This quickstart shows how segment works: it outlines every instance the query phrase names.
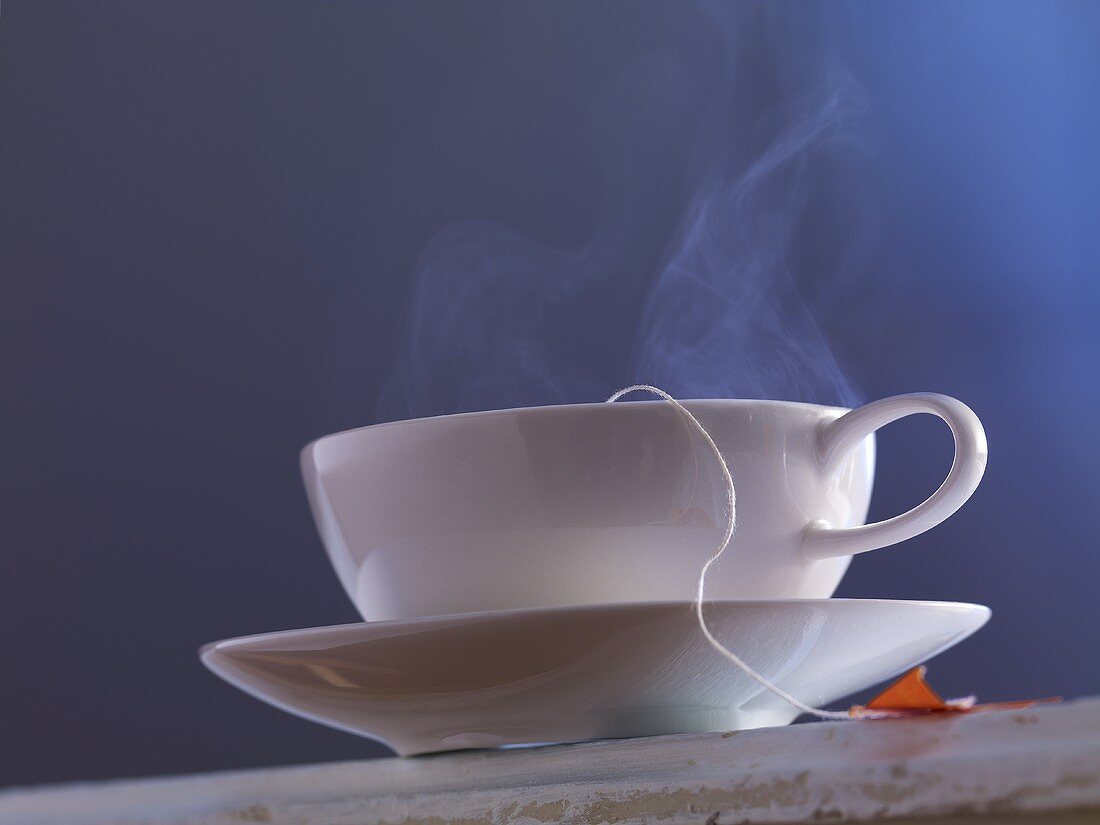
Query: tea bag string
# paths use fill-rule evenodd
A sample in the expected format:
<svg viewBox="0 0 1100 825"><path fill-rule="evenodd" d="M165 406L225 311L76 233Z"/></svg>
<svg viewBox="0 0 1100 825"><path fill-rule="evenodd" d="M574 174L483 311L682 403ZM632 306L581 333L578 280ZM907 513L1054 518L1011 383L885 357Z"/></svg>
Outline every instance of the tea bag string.
<svg viewBox="0 0 1100 825"><path fill-rule="evenodd" d="M704 616L703 605L706 577L709 570L727 548L733 537L736 525L736 492L732 476L726 461L710 434L687 408L666 392L652 385L638 384L618 390L607 399L607 403L613 403L629 393L637 391L649 392L670 403L703 438L720 465L726 489L726 526L720 541L700 570L693 606L698 625L709 645L763 687L802 712L828 720L849 720L853 718L848 712L820 709L804 703L766 678L719 641L711 631Z"/></svg>

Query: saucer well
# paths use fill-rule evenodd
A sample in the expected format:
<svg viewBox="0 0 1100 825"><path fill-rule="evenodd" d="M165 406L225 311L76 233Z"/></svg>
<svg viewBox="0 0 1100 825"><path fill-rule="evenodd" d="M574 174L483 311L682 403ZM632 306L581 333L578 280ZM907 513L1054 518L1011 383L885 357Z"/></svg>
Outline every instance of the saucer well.
<svg viewBox="0 0 1100 825"><path fill-rule="evenodd" d="M790 724L798 713L719 656L701 637L689 601L527 609L294 630L231 639L204 646L200 658L211 671L248 694L304 718L379 741L403 755L468 748L742 729ZM770 601L712 601L705 608L710 627L727 646L772 681L805 702L820 706L888 679L954 645L980 628L990 618L989 608L972 604L916 601L822 599Z"/></svg>

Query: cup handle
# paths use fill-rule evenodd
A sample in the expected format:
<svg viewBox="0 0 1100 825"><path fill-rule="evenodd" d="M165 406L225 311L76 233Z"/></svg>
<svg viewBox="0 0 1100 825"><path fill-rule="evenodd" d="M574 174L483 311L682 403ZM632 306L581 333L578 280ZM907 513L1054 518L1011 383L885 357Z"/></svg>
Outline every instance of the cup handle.
<svg viewBox="0 0 1100 825"><path fill-rule="evenodd" d="M805 528L803 550L808 558L819 559L852 555L888 546L909 539L939 524L961 507L975 491L985 471L988 451L985 433L980 420L969 407L952 397L933 393L913 393L879 400L850 411L824 425L818 433L818 459L826 475L833 473L842 460L866 438L882 426L909 415L925 413L937 416L948 424L955 441L954 459L946 478L937 490L923 502L905 513L879 522L848 528L834 528L824 521L815 521Z"/></svg>

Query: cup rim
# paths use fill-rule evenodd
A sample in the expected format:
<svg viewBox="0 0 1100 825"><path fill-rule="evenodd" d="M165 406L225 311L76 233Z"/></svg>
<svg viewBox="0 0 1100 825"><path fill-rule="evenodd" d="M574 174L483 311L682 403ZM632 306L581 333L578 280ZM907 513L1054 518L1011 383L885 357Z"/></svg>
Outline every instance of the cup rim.
<svg viewBox="0 0 1100 825"><path fill-rule="evenodd" d="M403 426L421 425L430 422L519 414L558 414L552 411L574 410L581 408L600 408L644 406L648 407L667 406L668 402L662 399L646 399L612 404L606 401L524 406L498 409L470 411L389 421L341 430L312 439L300 451L304 457L317 445L322 442L371 430ZM849 412L854 408L808 402L773 399L729 398L694 398L676 400L687 407L699 405L734 406L766 406L796 408L805 408L835 412L841 414Z"/></svg>

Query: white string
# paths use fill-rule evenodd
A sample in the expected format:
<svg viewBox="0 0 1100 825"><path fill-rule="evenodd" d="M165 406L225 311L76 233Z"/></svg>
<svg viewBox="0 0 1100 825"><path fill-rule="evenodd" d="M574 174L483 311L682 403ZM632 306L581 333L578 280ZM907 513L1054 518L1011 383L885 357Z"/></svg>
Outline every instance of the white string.
<svg viewBox="0 0 1100 825"><path fill-rule="evenodd" d="M615 402L623 396L634 391L645 391L656 395L673 405L698 432L702 436L721 467L727 493L726 508L727 520L722 539L700 570L693 605L698 624L708 643L729 661L766 689L804 713L830 720L849 720L853 718L848 712L820 709L804 703L766 678L721 643L710 630L704 617L703 608L706 574L732 541L736 524L736 494L733 479L726 461L710 434L687 408L666 392L654 386L639 384L620 389L607 399L607 403Z"/></svg>

